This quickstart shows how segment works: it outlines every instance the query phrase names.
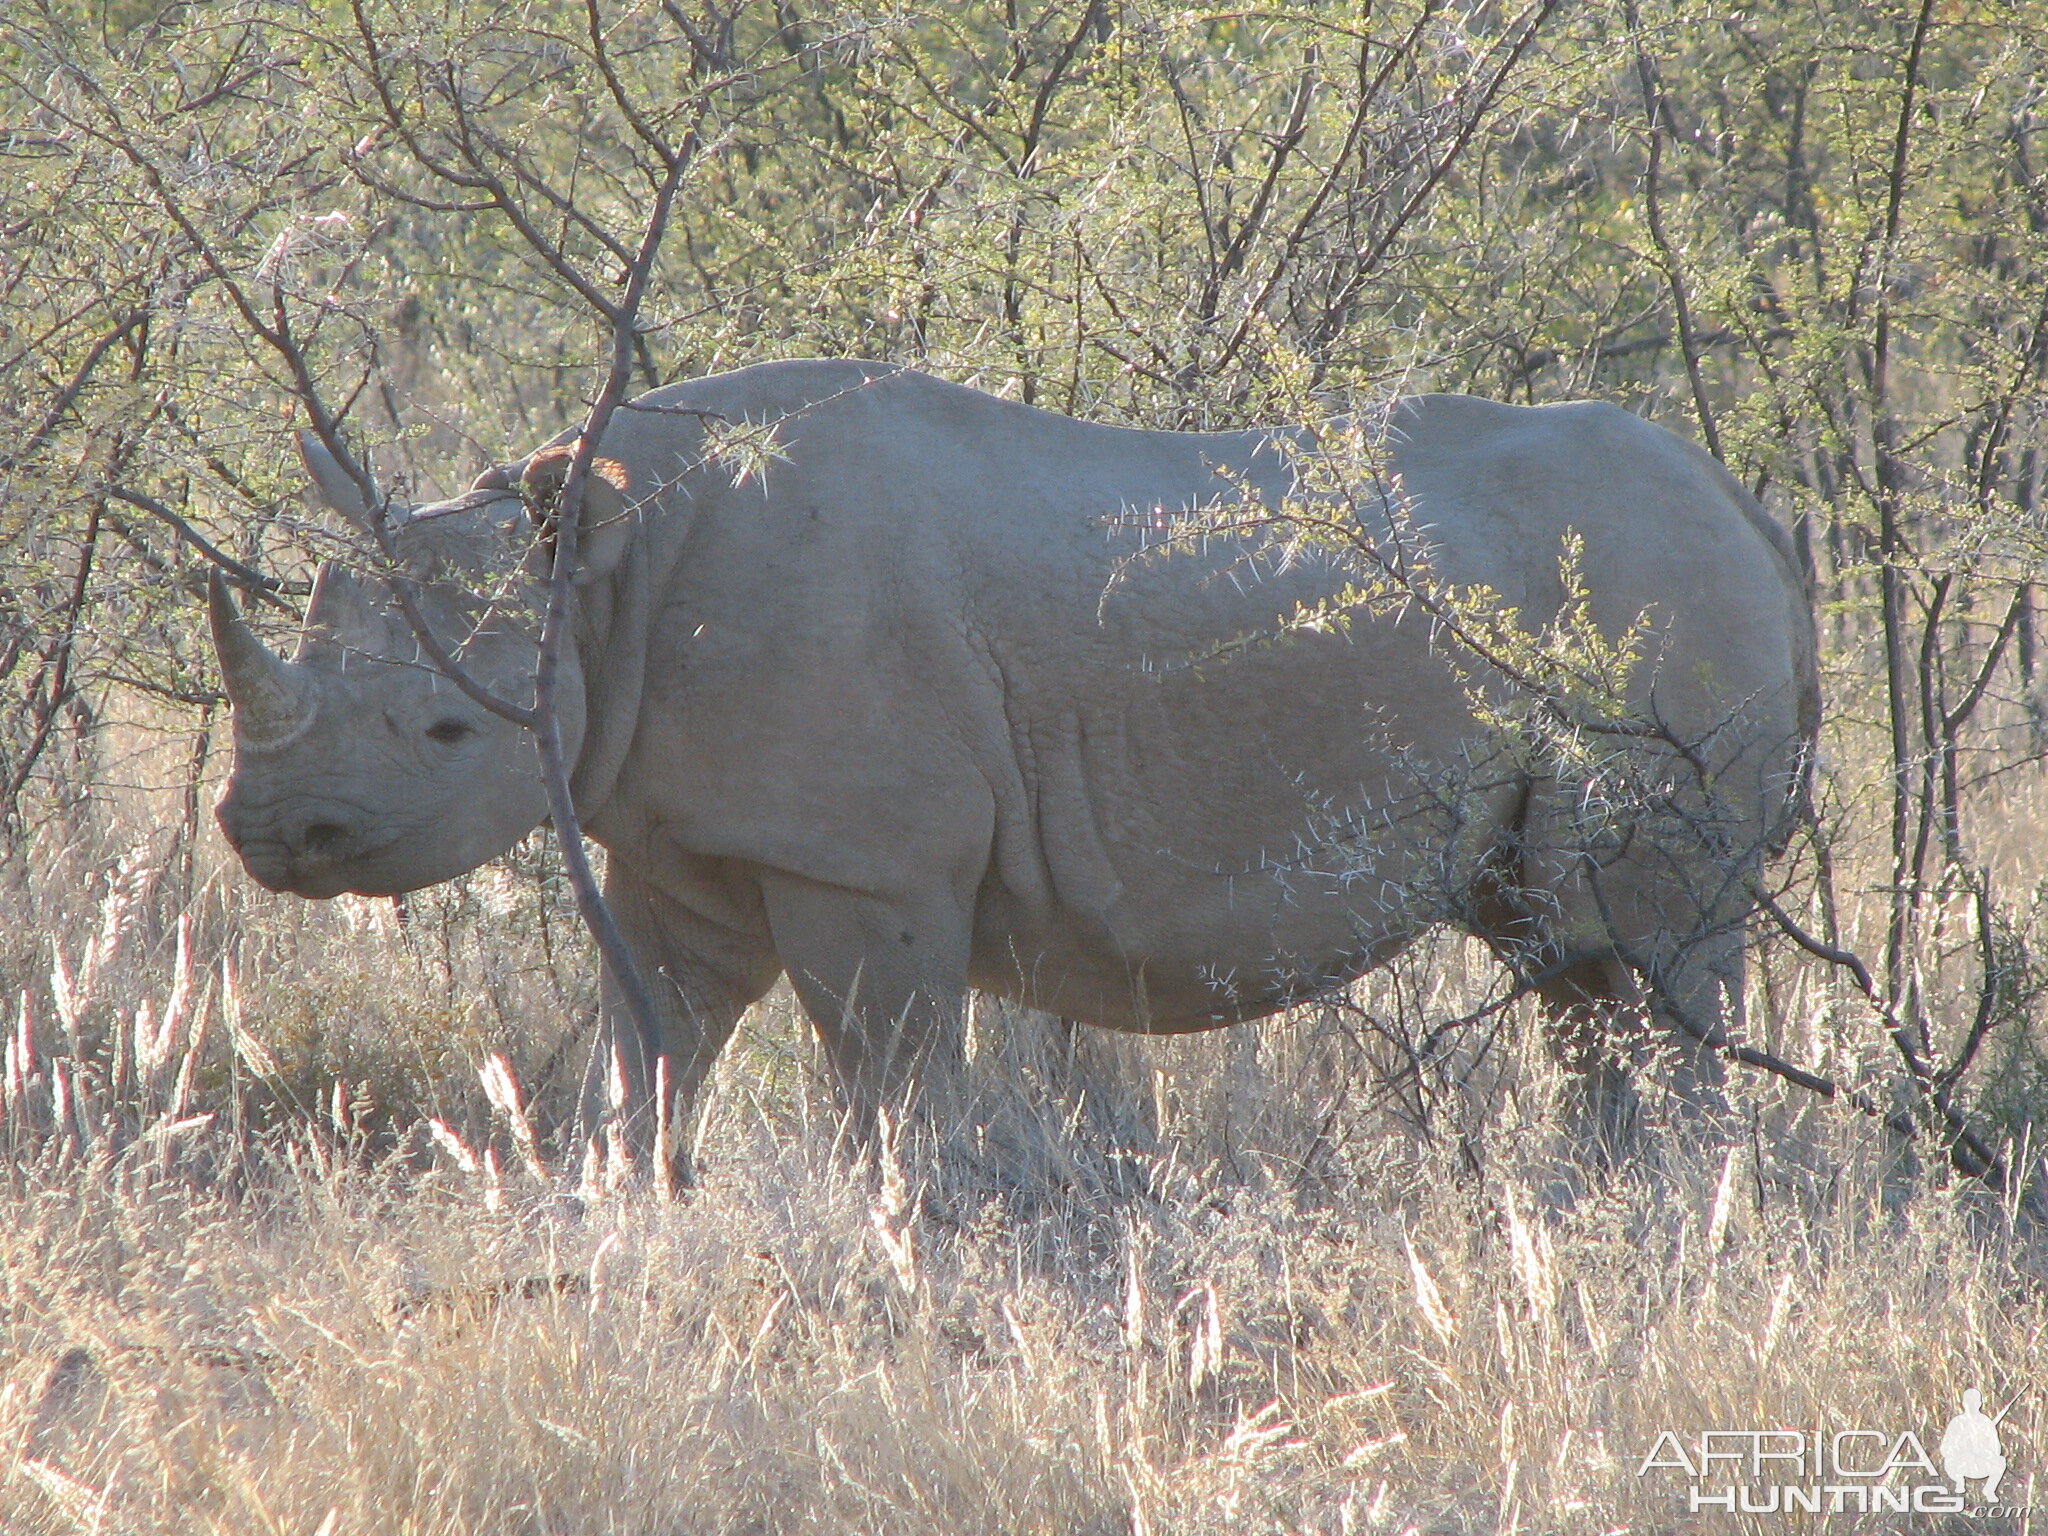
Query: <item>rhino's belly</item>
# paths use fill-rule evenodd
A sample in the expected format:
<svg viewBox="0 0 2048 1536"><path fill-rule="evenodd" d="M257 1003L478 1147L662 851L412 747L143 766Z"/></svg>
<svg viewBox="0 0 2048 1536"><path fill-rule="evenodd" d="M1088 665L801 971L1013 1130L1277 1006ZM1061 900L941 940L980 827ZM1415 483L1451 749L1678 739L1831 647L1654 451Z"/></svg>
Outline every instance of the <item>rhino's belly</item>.
<svg viewBox="0 0 2048 1536"><path fill-rule="evenodd" d="M1158 908L1155 921L1142 921L1143 894L1119 902L1123 922L1068 911L1030 912L999 888L985 890L978 909L972 969L973 985L1040 1009L1103 1027L1149 1033L1173 1033L1217 1027L1264 1016L1341 984L1392 958L1428 924L1428 916L1415 909L1386 910L1336 887L1280 889L1245 879L1232 891L1194 900L1183 890L1174 906Z"/></svg>
<svg viewBox="0 0 2048 1536"><path fill-rule="evenodd" d="M1387 752L1359 739L1330 741L1310 757L1306 732L1294 732L1292 760L1231 737L1211 715L1208 739L1195 736L1201 715L1183 712L1184 738L1147 762L1135 748L1136 731L1096 727L1040 752L1035 845L1049 878L1012 887L1005 875L1022 860L998 861L976 903L975 984L1042 1008L1109 1027L1161 1032L1198 1029L1256 1018L1339 985L1392 958L1421 931L1468 908L1471 883L1497 851L1523 793L1518 773L1477 756L1455 730L1465 723L1447 709L1420 753Z"/></svg>

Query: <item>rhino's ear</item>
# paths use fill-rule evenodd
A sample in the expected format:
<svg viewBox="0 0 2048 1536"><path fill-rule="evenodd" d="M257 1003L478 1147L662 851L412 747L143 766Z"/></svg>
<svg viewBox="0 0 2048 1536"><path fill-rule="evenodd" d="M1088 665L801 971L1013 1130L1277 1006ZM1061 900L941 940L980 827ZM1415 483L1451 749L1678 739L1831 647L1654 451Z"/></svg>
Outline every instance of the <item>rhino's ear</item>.
<svg viewBox="0 0 2048 1536"><path fill-rule="evenodd" d="M356 476L312 432L302 430L295 435L302 462L312 480L319 498L329 507L366 532L371 527L371 511Z"/></svg>
<svg viewBox="0 0 2048 1536"><path fill-rule="evenodd" d="M579 584L609 576L619 565L632 541L635 514L629 502L630 480L623 466L613 459L594 459L584 488L582 517L579 526L576 580ZM574 443L545 449L528 462L522 475L521 488L527 508L546 536L551 536L553 510L576 450Z"/></svg>

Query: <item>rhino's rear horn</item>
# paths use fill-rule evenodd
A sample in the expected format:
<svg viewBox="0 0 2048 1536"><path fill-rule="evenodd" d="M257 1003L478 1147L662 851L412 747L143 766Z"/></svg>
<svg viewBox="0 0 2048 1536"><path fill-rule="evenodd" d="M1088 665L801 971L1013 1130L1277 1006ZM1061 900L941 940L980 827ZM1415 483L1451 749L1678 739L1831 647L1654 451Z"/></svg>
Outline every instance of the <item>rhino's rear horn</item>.
<svg viewBox="0 0 2048 1536"><path fill-rule="evenodd" d="M234 707L237 739L248 747L274 746L298 734L311 716L291 669L261 641L241 616L219 570L210 572L208 594L212 636L221 666L224 686Z"/></svg>

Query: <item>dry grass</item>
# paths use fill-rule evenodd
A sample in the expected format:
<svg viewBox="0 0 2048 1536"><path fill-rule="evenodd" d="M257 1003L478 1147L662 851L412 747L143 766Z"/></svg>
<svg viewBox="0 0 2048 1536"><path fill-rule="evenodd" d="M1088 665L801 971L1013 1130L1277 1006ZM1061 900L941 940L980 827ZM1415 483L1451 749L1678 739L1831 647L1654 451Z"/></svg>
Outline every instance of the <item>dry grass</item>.
<svg viewBox="0 0 2048 1536"><path fill-rule="evenodd" d="M1567 1093L1514 1010L1415 1074L1398 1070L1416 1027L1478 1000L1491 978L1463 947L1445 942L1357 991L1350 1009L1305 1010L1265 1029L1149 1045L1081 1040L984 1006L973 1063L981 1132L940 1158L914 1147L863 1165L837 1154L814 1051L782 993L754 1014L718 1075L700 1140L704 1183L674 1203L635 1193L578 1199L574 1161L544 1139L577 1062L556 1056L588 1008L586 957L543 882L497 873L419 900L402 930L384 907L269 902L218 876L177 891L175 850L158 838L131 856L43 860L14 947L30 1023L6 1057L0 1216L0 1531L30 1533L754 1533L1551 1531L2025 1529L2025 1521L1843 1514L1729 1520L1687 1514L1681 1478L1636 1471L1659 1429L1865 1425L1935 1437L1966 1385L2004 1407L2011 1501L2029 1504L2048 1449L2040 1421L2046 1244L2010 1207L1899 1157L1868 1121L1749 1084L1736 1095L1733 1144L1655 1125L1656 1163L1604 1180L1570 1161L1558 1130ZM1790 965L1759 982L1800 1059L1875 1074L1844 1000ZM544 1135L525 1146L476 1078L492 1051L533 1097Z"/></svg>
<svg viewBox="0 0 2048 1536"><path fill-rule="evenodd" d="M2005 1424L2015 1468L2031 1469L2043 1305L1998 1211L1943 1192L1889 1196L1881 1167L1847 1145L1808 1169L1744 1148L1557 1202L1542 1165L1505 1156L1482 1176L1389 1136L1350 1150L1342 1177L1302 1181L1271 1148L1241 1147L1236 1173L1177 1147L1148 1160L1141 1194L1065 1182L1001 1190L953 1168L859 1169L728 1091L712 1128L706 1185L679 1203L623 1198L584 1208L527 1177L361 1163L310 1129L243 1156L216 1126L77 1158L56 1143L8 1181L0 1246L8 1300L0 1431L0 1527L23 1532L1083 1532L1672 1529L1684 1523L1669 1475L1633 1476L1656 1428L1858 1422L1920 1428L1971 1383L2022 1406Z"/></svg>

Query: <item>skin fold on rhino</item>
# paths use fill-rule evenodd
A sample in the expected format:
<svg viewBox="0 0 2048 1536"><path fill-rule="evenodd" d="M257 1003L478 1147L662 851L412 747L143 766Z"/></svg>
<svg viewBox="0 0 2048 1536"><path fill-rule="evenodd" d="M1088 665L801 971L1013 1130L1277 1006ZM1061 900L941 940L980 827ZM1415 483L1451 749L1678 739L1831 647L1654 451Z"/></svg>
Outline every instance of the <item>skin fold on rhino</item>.
<svg viewBox="0 0 2048 1536"><path fill-rule="evenodd" d="M1166 1034L1257 1018L1381 965L1432 924L1453 921L1520 959L1590 1072L1603 1051L1586 1026L1641 998L1646 969L1673 1013L1738 1027L1748 880L1796 808L1817 714L1812 621L1786 538L1721 466L1676 435L1601 403L1513 407L1460 396L1420 396L1393 408L1387 440L1400 498L1445 581L1484 585L1535 627L1566 599L1559 554L1575 534L1593 621L1608 635L1646 626L1630 699L1691 753L1672 775L1712 781L1695 847L1645 837L1588 853L1585 784L1559 783L1502 743L1426 613L1395 603L1278 642L1232 645L1341 590L1354 568L1255 531L1157 548L1184 510L1288 495L1298 472L1287 432L1183 434L1088 425L881 364L795 360L657 389L617 413L588 500L562 724L585 830L608 850L607 894L657 1000L675 1087L686 1108L745 1008L787 973L862 1124L952 1059L970 986L1109 1029ZM530 736L472 701L429 665L382 581L329 565L320 575L294 660L264 648L216 584L213 619L238 745L218 821L256 881L307 897L399 893L456 876L507 849L547 815ZM467 496L398 517L394 543L426 620L478 681L522 705L533 695L532 589L546 570L529 513L560 481L558 450L487 472ZM773 434L773 449L737 469L706 437L707 421ZM317 452L308 463L338 511L365 520L355 487Z"/></svg>

